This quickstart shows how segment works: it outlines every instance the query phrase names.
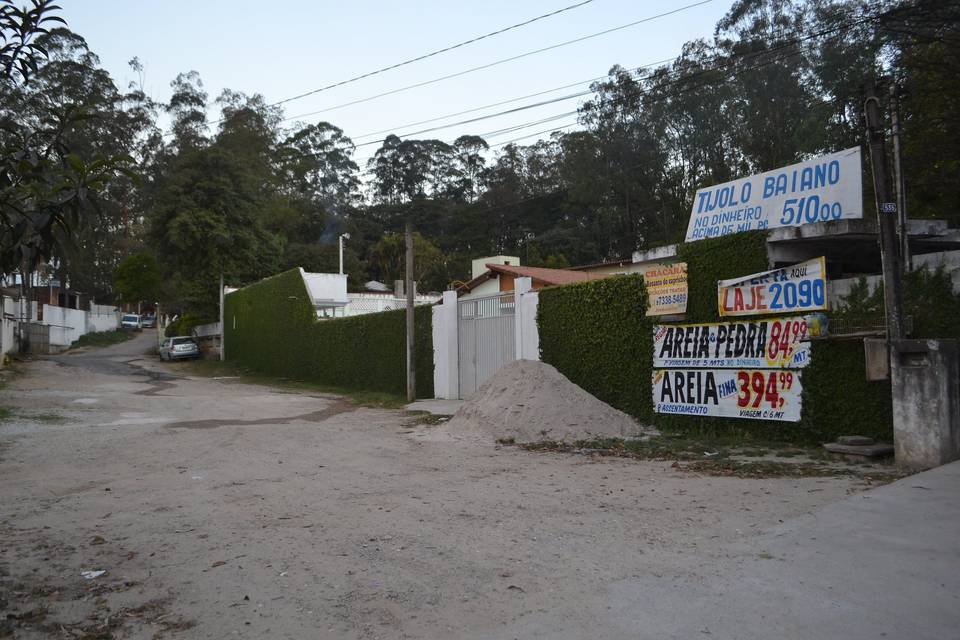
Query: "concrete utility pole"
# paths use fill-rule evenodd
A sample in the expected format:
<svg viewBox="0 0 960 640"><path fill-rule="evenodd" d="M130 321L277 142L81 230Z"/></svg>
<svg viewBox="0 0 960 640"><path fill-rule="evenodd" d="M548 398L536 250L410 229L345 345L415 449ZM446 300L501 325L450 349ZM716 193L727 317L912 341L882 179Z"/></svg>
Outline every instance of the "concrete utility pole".
<svg viewBox="0 0 960 640"><path fill-rule="evenodd" d="M414 283L413 276L414 264L412 224L408 218L405 225L405 238L406 252L405 261L406 265L405 269L406 315L406 349L407 371L407 402L415 402L415 369L414 346Z"/></svg>
<svg viewBox="0 0 960 640"><path fill-rule="evenodd" d="M894 156L894 181L896 189L898 220L898 227L901 265L901 269L908 271L912 269L907 226L907 215L905 197L905 183L901 165L900 89L895 82L890 87L890 107L892 127L892 133Z"/></svg>
<svg viewBox="0 0 960 640"><path fill-rule="evenodd" d="M344 233L339 235L338 241L339 251L339 273L341 276L344 272L343 259L343 243L345 239L348 240L350 239L350 233Z"/></svg>
<svg viewBox="0 0 960 640"><path fill-rule="evenodd" d="M224 350L224 337L225 332L224 319L224 282L223 275L221 272L219 283L219 319L220 331L219 360L222 361L225 359Z"/></svg>
<svg viewBox="0 0 960 640"><path fill-rule="evenodd" d="M901 278L901 270L895 233L897 206L890 196L887 172L884 128L875 85L864 102L864 106L877 210L883 277L888 343L903 338L903 324Z"/></svg>

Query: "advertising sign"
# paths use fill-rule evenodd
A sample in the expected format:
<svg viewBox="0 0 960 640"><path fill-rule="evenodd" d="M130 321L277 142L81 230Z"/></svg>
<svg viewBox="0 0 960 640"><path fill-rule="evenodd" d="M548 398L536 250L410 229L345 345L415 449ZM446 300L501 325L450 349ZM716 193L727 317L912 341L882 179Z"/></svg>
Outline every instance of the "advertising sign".
<svg viewBox="0 0 960 640"><path fill-rule="evenodd" d="M652 371L653 402L655 411L659 413L785 421L794 422L800 421L802 389L799 372L774 370L725 369L719 370L674 369Z"/></svg>
<svg viewBox="0 0 960 640"><path fill-rule="evenodd" d="M765 315L781 313L819 311L827 309L825 269L824 257L820 257L796 265L718 282L718 309L721 317L734 316Z"/></svg>
<svg viewBox="0 0 960 640"><path fill-rule="evenodd" d="M686 312L688 290L687 281L687 263L676 263L674 264L654 264L647 267L644 272L643 276L649 299L646 316L654 316L676 314L681 314Z"/></svg>
<svg viewBox="0 0 960 640"><path fill-rule="evenodd" d="M752 230L799 225L827 221L862 217L861 154L859 146L768 172L701 189L696 193L686 236L687 242Z"/></svg>
<svg viewBox="0 0 960 640"><path fill-rule="evenodd" d="M810 362L810 343L808 339L808 325L804 317L787 317L724 323L673 325L659 325L654 327L653 366L659 368L681 367L696 368L803 368Z"/></svg>

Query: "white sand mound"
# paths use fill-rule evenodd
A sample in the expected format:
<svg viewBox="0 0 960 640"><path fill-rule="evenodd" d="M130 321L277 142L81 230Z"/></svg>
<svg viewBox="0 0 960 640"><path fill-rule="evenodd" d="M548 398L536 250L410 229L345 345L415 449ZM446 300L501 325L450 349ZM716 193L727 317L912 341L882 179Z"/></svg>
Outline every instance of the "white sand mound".
<svg viewBox="0 0 960 640"><path fill-rule="evenodd" d="M571 442L600 438L630 438L656 432L638 424L628 415L603 402L570 381L552 366L544 363L526 360L519 360L505 365L468 398L447 424L450 433L480 431L497 440L512 439L517 442Z"/></svg>

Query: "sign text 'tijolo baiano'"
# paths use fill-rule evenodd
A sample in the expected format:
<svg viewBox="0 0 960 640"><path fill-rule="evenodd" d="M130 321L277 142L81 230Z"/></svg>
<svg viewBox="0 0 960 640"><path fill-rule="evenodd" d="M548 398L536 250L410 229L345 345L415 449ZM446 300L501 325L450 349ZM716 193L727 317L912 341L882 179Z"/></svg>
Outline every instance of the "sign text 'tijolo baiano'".
<svg viewBox="0 0 960 640"><path fill-rule="evenodd" d="M698 190L695 196L686 237L687 242L747 231L863 217L860 148L856 147L786 167Z"/></svg>

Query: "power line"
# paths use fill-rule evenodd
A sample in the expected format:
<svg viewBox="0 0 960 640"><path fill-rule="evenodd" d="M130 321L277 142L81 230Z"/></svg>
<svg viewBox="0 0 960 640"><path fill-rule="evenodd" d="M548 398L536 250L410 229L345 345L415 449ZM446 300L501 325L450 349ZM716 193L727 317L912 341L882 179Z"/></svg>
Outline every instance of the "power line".
<svg viewBox="0 0 960 640"><path fill-rule="evenodd" d="M485 109L508 104L533 97L537 97L558 91L586 84L591 84L609 78L608 74L585 80L564 85L558 87L488 104L473 108L402 125L394 126L377 131L357 136L350 136L354 140L394 132L398 130L430 123L465 114L472 113ZM661 65L676 60L679 56L675 56L632 68L633 71ZM587 91L560 98L556 101L569 99L593 92ZM404 136L415 135L419 132L409 132L411 133L397 134ZM508 113L513 111L501 112Z"/></svg>
<svg viewBox="0 0 960 640"><path fill-rule="evenodd" d="M297 117L306 117L339 109L370 101L390 95L451 79L541 53L609 34L713 2L715 0L700 0L700 1L672 10L598 32L538 49L505 58L428 80L412 84L333 106L303 114Z"/></svg>
<svg viewBox="0 0 960 640"><path fill-rule="evenodd" d="M346 85L436 56L531 24L583 6L594 2L594 0L582 0L582 1L488 33L409 59L368 72L312 90L268 104L271 107L278 106L338 87ZM223 117L207 124L217 124L224 121ZM173 131L165 133L170 136ZM307 115L316 115L312 113Z"/></svg>
<svg viewBox="0 0 960 640"><path fill-rule="evenodd" d="M687 73L677 69L677 77L660 85L660 88L681 82L685 83L700 76L720 71L733 65L736 59L748 56L756 58L778 51L805 40L825 35L838 30L852 27L857 23L852 23L844 27L836 27L789 41L762 51L753 51L727 56L716 56L715 61L720 59L724 64ZM566 117L578 113L578 111L569 111L549 117L515 125L506 128L478 134L482 138L495 137ZM404 135L413 135L485 119L519 111L525 108L539 106L594 93L588 91L535 104L466 121L410 133ZM760 64L736 70L733 75L754 70L807 51L807 49L801 49L782 56L773 58ZM657 100L674 96L681 92L657 96ZM384 141L380 140L360 144L355 146L365 146ZM517 140L532 137L537 134L529 134L516 139ZM652 74L637 79L642 80L652 78ZM369 161L374 155L356 162ZM538 133L546 133L557 129L548 129ZM499 143L491 146L501 146L508 143ZM574 122L563 127L572 126Z"/></svg>
<svg viewBox="0 0 960 640"><path fill-rule="evenodd" d="M588 4L595 0L584 0L579 2L533 18L435 51L369 72L288 98L275 102L270 106L277 106L347 84L432 57L504 33Z"/></svg>
<svg viewBox="0 0 960 640"><path fill-rule="evenodd" d="M721 72L734 65L737 60L744 57L760 58L804 41L842 31L872 19L868 17L845 24L832 27L810 34L780 43L776 46L760 51L747 51L738 54L714 56L714 61L723 61L722 65L704 68L686 74L683 69L675 71L678 77L659 85L659 89L673 85L684 83L710 73ZM482 138L495 137L566 117L576 114L580 111L571 111L540 119L515 125L502 129L478 134ZM805 47L776 56L759 63L733 70L728 76L732 77L767 66L808 51L813 47ZM491 145L497 147L578 124L578 120L570 123ZM686 86L677 91L654 96L651 100L658 101L671 98L682 93L709 85L711 82L693 86ZM376 154L356 162L369 162ZM370 174L372 170L364 170L360 174ZM652 74L637 80L650 79ZM364 143L356 146L364 146L373 143Z"/></svg>
<svg viewBox="0 0 960 640"><path fill-rule="evenodd" d="M315 115L371 101L383 97L395 94L462 76L548 51L578 43L672 15L713 2L715 0L701 0L675 9L570 40L505 58L428 80L408 85L362 98L335 105L289 118L284 118L281 122ZM309 92L273 103L267 106L277 106L327 89L342 83ZM217 124L225 120L221 118L206 124ZM168 131L165 136L172 135L173 131Z"/></svg>

